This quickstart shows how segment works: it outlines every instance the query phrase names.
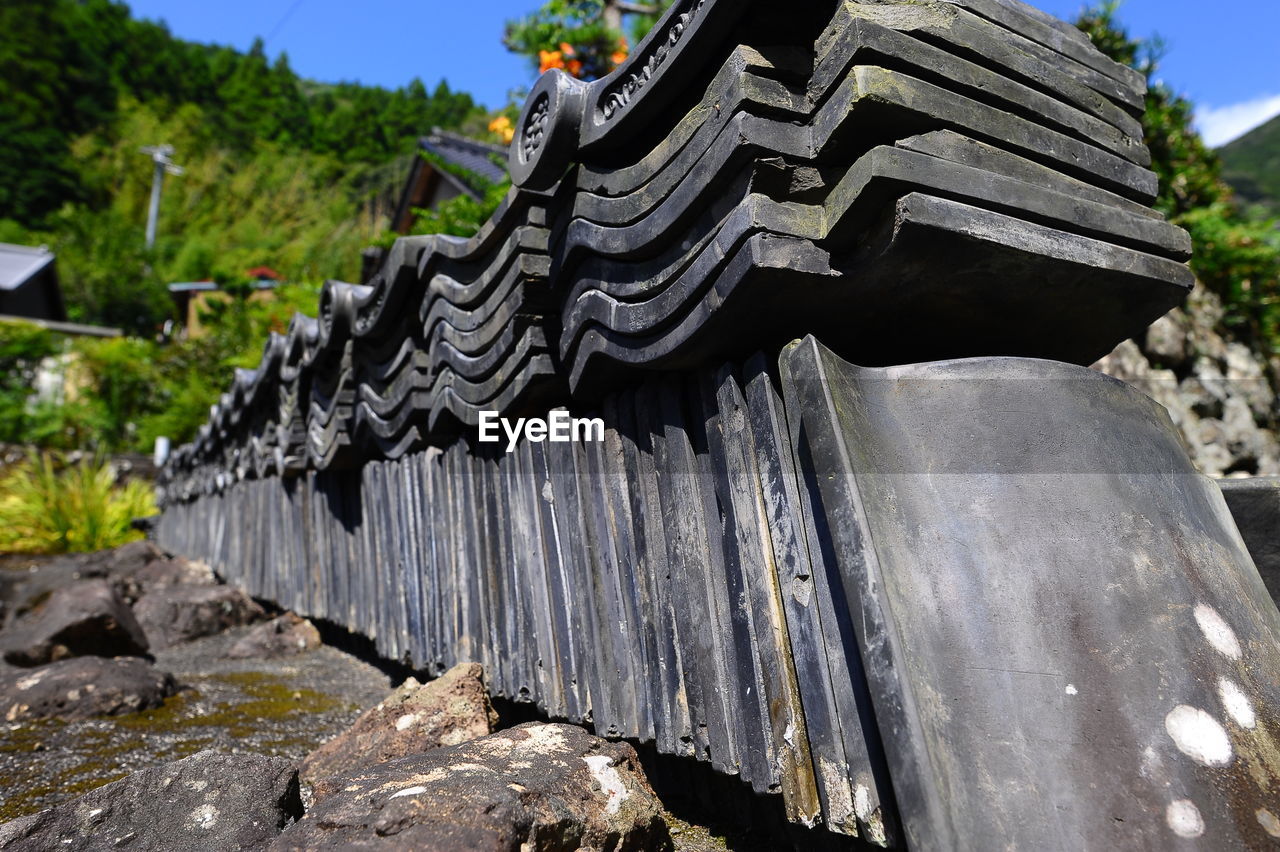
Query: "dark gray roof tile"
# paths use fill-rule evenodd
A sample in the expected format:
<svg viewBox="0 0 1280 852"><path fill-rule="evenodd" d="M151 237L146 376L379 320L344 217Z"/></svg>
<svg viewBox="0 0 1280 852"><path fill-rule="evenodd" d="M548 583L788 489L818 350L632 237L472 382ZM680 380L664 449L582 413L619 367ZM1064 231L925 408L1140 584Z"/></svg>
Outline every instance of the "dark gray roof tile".
<svg viewBox="0 0 1280 852"><path fill-rule="evenodd" d="M507 176L506 164L507 148L472 139L436 128L431 135L421 137L419 143L420 149L431 153L443 159L446 163L466 170L492 183L502 182Z"/></svg>

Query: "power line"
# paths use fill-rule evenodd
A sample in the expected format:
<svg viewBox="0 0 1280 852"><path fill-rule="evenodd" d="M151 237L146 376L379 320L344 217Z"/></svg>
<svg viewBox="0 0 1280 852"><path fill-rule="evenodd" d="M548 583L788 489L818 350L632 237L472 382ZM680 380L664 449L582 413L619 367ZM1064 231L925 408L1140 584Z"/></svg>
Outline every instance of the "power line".
<svg viewBox="0 0 1280 852"><path fill-rule="evenodd" d="M264 45L270 42L281 30L296 11L302 4L305 0L295 0L286 11L264 40Z"/></svg>

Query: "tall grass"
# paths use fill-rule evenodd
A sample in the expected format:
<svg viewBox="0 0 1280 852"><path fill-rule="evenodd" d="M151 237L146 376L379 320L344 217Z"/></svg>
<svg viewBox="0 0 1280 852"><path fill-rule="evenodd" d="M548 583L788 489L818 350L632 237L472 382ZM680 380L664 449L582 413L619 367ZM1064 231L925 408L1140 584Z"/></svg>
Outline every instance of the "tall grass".
<svg viewBox="0 0 1280 852"><path fill-rule="evenodd" d="M72 464L63 464L50 454L33 455L9 470L0 482L0 552L43 553L89 552L115 547L142 536L130 526L131 519L153 514L156 510L152 488L146 483L135 480L120 484L112 466L103 460L86 458Z"/></svg>

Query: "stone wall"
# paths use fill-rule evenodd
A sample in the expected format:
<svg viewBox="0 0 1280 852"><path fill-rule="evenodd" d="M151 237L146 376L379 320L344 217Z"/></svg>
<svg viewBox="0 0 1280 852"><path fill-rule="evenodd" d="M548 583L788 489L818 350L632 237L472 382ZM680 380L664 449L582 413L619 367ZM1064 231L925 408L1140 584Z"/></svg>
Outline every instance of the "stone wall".
<svg viewBox="0 0 1280 852"><path fill-rule="evenodd" d="M1273 381L1280 369L1268 369L1264 359L1245 345L1222 334L1223 307L1219 297L1198 284L1184 307L1175 309L1154 323L1143 338L1125 341L1094 367L1143 390L1166 408L1181 432L1192 459L1201 471L1210 476L1251 475L1280 476L1280 440L1275 429L1280 423L1280 402Z"/></svg>

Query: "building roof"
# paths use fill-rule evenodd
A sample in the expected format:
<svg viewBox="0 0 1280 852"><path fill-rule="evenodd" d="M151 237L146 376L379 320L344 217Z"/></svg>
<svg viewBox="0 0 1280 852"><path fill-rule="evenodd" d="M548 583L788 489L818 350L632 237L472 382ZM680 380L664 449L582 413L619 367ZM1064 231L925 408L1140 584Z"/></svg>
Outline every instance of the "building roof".
<svg viewBox="0 0 1280 852"><path fill-rule="evenodd" d="M414 156L409 175L401 194L392 221L392 229L405 234L411 222L413 208L422 204L441 183L453 188L454 192L478 200L487 188L486 184L499 183L506 179L506 148L466 137L437 128L429 135L420 137L418 149L420 154L430 154L432 157Z"/></svg>
<svg viewBox="0 0 1280 852"><path fill-rule="evenodd" d="M167 288L170 293L209 292L220 290L220 285L212 281L202 281L200 282L177 282L168 284ZM270 278L259 278L250 282L255 289L263 290L275 288L280 282Z"/></svg>
<svg viewBox="0 0 1280 852"><path fill-rule="evenodd" d="M36 275L54 260L54 254L44 247L33 247L0 243L0 289L9 290L16 290Z"/></svg>
<svg viewBox="0 0 1280 852"><path fill-rule="evenodd" d="M113 327L97 326L29 317L9 315L0 315L0 322L19 322L34 325L55 332L73 336L83 336L108 338L124 336L122 329Z"/></svg>
<svg viewBox="0 0 1280 852"><path fill-rule="evenodd" d="M476 140L436 128L432 133L419 139L419 149L438 156L446 163L464 169L491 183L498 183L507 177L506 163L507 148ZM476 193L481 188L468 186L472 193Z"/></svg>

